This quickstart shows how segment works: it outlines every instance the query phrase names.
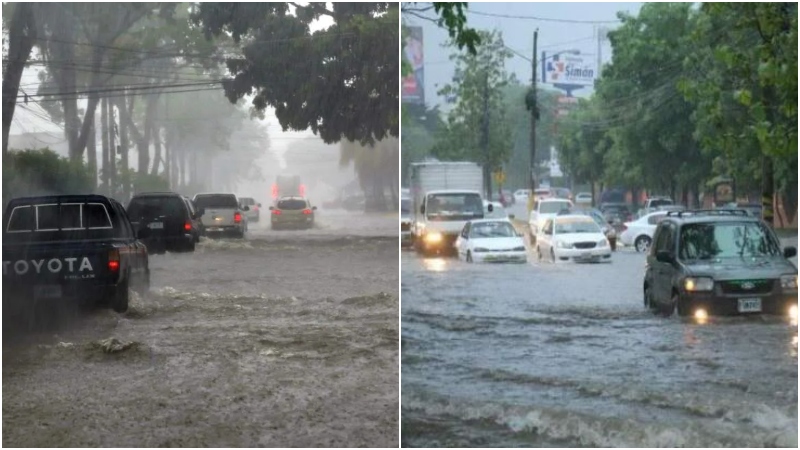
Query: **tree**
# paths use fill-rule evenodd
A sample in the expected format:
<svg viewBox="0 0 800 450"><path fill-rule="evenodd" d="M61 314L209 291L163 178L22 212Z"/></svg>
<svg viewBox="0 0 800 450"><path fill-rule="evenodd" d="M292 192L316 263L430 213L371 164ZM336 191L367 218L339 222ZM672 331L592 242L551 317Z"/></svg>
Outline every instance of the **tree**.
<svg viewBox="0 0 800 450"><path fill-rule="evenodd" d="M513 55L504 45L501 34L494 31L488 32L480 31L481 43L476 54L458 52L451 55L451 60L457 62L453 82L440 89L439 94L456 99L456 105L449 115L446 128L440 135L431 153L438 158L446 160L466 160L478 162L483 165L487 195L491 195L491 172L501 168L508 159L511 149L511 131L506 118L506 111L503 102L503 89L507 86L511 79L504 67L505 60ZM455 46L452 40L448 45Z"/></svg>
<svg viewBox="0 0 800 450"><path fill-rule="evenodd" d="M433 2L431 6L418 7L418 2L404 2L402 5L402 14L432 21L448 31L450 38L460 51L465 48L469 54L475 55L481 42L481 37L479 32L472 28L466 26L467 21L465 11L469 5L467 2ZM431 9L432 8L439 17L439 19L433 19L423 14ZM403 75L408 74L408 69L404 68Z"/></svg>
<svg viewBox="0 0 800 450"><path fill-rule="evenodd" d="M202 27L208 37L230 34L236 43L242 43L242 56L227 60L227 67L234 76L223 83L228 99L234 102L254 92L253 106L260 111L273 106L283 129L303 130L310 129L328 144L344 139L366 143L392 136L398 136L399 127L398 100L400 68L397 55L399 43L397 3L333 3L331 11L318 2L303 6L292 3L201 3L193 18ZM323 15L333 19L334 23L329 29L311 32L311 24Z"/></svg>
<svg viewBox="0 0 800 450"><path fill-rule="evenodd" d="M10 4L6 3L3 8L12 16L7 20L3 15L4 31L8 30L8 47L7 54L4 53L2 91L2 124L3 128L2 143L2 153L4 160L8 150L8 137L18 97L21 77L37 38L37 25L35 19L35 13L38 3L18 3Z"/></svg>
<svg viewBox="0 0 800 450"><path fill-rule="evenodd" d="M419 104L409 104L404 106L403 115L401 171L403 184L407 182L411 163L421 161L430 156L430 152L435 144L435 137L446 127L438 107L428 108Z"/></svg>

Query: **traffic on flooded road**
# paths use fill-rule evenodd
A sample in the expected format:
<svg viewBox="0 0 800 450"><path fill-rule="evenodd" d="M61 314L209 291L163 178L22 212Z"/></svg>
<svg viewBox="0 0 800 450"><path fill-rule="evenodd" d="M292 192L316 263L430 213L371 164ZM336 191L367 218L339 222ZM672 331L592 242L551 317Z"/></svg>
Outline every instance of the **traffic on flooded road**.
<svg viewBox="0 0 800 450"><path fill-rule="evenodd" d="M533 447L569 446L658 447L797 446L797 321L781 316L710 317L703 321L694 318L662 317L644 308L641 285L645 270L643 256L628 248L615 252L610 263L589 264L537 262L529 248L527 265L478 265L443 257L420 257L405 251L402 257L402 446L419 447L460 446ZM796 246L796 239L783 242Z"/></svg>

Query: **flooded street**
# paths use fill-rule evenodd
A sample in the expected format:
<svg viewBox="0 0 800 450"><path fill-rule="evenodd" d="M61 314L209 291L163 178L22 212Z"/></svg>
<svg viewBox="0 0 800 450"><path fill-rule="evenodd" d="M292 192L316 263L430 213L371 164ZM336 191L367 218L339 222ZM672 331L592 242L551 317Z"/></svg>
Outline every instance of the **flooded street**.
<svg viewBox="0 0 800 450"><path fill-rule="evenodd" d="M217 447L355 446L394 447L398 441L398 323L397 216L320 210L315 229L305 231L269 231L269 216L263 215L261 223L252 223L246 240L202 240L195 253L150 256L152 287L150 295L135 299L125 315L101 310L47 331L3 338L3 445L30 447L65 446L133 447L178 446ZM101 347L113 347L107 338L115 338L124 349L108 354Z"/></svg>
<svg viewBox="0 0 800 450"><path fill-rule="evenodd" d="M526 265L470 265L451 258L419 258L413 251L402 252L402 445L410 447L464 446L523 447L634 447L797 446L797 324L781 318L760 317L712 319L705 324L655 316L643 308L642 289L645 256L624 248L612 255L611 263L587 264L536 262L532 252ZM797 245L797 239L784 240L783 245Z"/></svg>

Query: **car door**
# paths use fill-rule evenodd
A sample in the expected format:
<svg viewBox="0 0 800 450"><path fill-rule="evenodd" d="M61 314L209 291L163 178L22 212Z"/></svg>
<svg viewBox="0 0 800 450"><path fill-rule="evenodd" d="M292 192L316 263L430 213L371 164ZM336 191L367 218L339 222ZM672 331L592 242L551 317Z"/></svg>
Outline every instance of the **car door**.
<svg viewBox="0 0 800 450"><path fill-rule="evenodd" d="M657 230L657 235L653 245L648 255L648 263L651 264L653 277L653 294L655 301L662 304L666 304L671 300L672 280L675 272L675 268L673 263L658 261L656 257L658 251L667 252L674 258L674 247L676 226L671 222L664 222Z"/></svg>

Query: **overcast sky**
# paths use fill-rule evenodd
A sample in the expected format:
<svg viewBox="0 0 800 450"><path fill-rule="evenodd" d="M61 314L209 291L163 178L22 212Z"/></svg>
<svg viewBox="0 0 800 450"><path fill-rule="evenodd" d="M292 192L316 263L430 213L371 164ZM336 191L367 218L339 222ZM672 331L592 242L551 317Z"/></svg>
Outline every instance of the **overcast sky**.
<svg viewBox="0 0 800 450"><path fill-rule="evenodd" d="M551 52L578 49L583 57L597 60L598 52L597 27L618 27L617 12L622 11L637 15L642 3L578 3L561 2L557 3L470 3L467 14L468 26L487 30L496 29L502 31L505 45L527 58L516 55L507 61L506 68L525 84L531 81L531 61L533 46L533 31L538 27L538 54L544 51ZM425 57L425 100L429 107L442 102L435 93L439 88L450 81L455 67L448 57L454 50L440 46L448 39L447 32L431 22L405 14L402 21L406 25L422 26ZM601 47L600 54L604 63L610 61L611 49L607 41ZM585 96L591 93L590 87L574 91L574 96ZM423 8L429 4L419 3L415 6ZM488 16L480 13L487 13L496 16ZM575 23L565 21L588 22ZM433 16L432 12L426 14Z"/></svg>

